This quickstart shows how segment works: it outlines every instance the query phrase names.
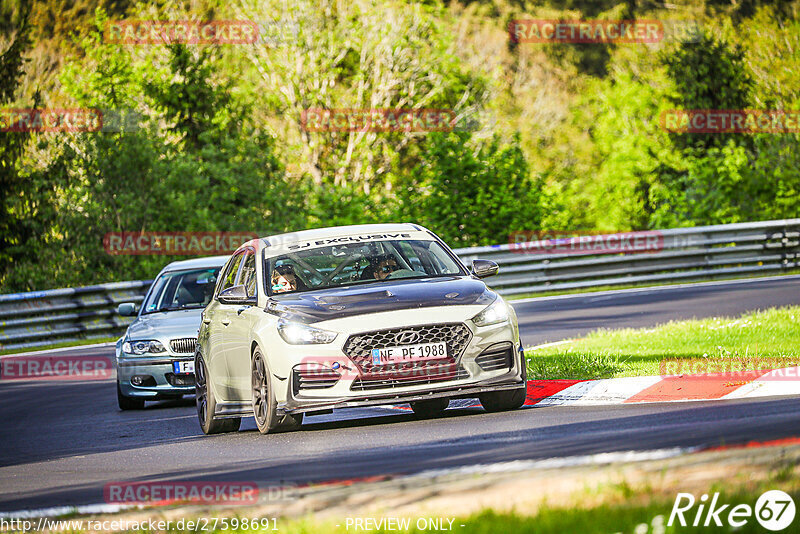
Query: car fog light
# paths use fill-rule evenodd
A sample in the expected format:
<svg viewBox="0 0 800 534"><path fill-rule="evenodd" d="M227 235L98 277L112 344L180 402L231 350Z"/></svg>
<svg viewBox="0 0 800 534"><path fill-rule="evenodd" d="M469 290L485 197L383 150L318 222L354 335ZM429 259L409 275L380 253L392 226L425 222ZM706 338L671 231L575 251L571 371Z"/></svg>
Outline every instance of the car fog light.
<svg viewBox="0 0 800 534"><path fill-rule="evenodd" d="M155 380L152 376L148 375L136 375L131 378L131 384L134 386L155 386L156 384Z"/></svg>

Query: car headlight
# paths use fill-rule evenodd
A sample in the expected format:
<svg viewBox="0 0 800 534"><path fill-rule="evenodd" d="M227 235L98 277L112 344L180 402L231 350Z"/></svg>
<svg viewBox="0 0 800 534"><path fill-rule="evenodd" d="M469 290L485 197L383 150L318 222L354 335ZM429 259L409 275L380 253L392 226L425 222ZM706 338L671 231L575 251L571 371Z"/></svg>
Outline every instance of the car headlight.
<svg viewBox="0 0 800 534"><path fill-rule="evenodd" d="M509 311L508 306L502 298L498 297L496 300L482 311L472 318L473 323L478 326L486 326L503 323L509 320Z"/></svg>
<svg viewBox="0 0 800 534"><path fill-rule="evenodd" d="M280 320L278 324L278 331L282 338L288 343L293 345L310 344L324 344L331 343L337 336L338 333L313 327L300 323L292 322L284 320Z"/></svg>
<svg viewBox="0 0 800 534"><path fill-rule="evenodd" d="M125 341L122 346L122 352L129 354L140 355L148 353L159 353L166 352L166 350L162 343L156 340L144 340L140 341Z"/></svg>

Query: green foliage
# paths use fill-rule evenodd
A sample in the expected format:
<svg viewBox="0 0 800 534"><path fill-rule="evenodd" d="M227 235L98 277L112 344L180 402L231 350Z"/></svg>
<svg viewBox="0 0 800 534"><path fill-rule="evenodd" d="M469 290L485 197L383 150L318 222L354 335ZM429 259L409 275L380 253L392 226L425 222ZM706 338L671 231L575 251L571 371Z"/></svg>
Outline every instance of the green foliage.
<svg viewBox="0 0 800 534"><path fill-rule="evenodd" d="M674 134L661 129L658 118L665 109L799 109L800 98L800 0L774 4L758 0L735 2L689 0L675 5L609 0L455 2L395 0L365 2L250 0L228 4L214 0L148 3L135 0L83 0L75 1L11 0L0 5L0 106L29 107L40 102L49 107L89 107L137 113L138 131L79 134L2 133L0 140L0 282L3 292L152 276L168 257L110 257L101 248L102 235L111 231L249 230L263 233L366 222L411 221L428 226L456 246L504 242L513 231L541 229L607 231L672 227L800 216L800 135ZM666 41L653 44L509 44L507 21L526 16L553 19L692 19L705 29L698 43ZM306 108L398 108L491 111L497 120L470 133L305 131L299 117ZM249 19L273 25L267 41L248 45L118 45L102 40L105 23L126 16L141 19Z"/></svg>
<svg viewBox="0 0 800 534"><path fill-rule="evenodd" d="M517 138L505 144L497 135L486 141L472 141L468 133L432 134L424 145L420 164L412 171L413 181L405 184L398 196L408 218L425 224L454 246L486 245L506 241L511 231L538 228L542 217L540 200L541 184L532 178Z"/></svg>
<svg viewBox="0 0 800 534"><path fill-rule="evenodd" d="M286 177L271 136L246 124L246 104L234 100L225 86L211 85L210 78L219 66L209 54L192 55L182 46L166 50L168 76L143 76L148 67L121 48L99 43L100 32L84 38L88 62L94 62L97 68L89 70L74 65L64 71L64 86L83 105L114 108L129 106L151 111L141 117L140 129L130 132L81 133L49 141L55 155L46 173L49 183L59 185L58 193L50 195L58 210L47 241L35 261L52 267L45 270L23 261L12 265L3 287L16 291L53 285L82 285L92 281L149 277L168 261L181 258L109 256L103 249L103 236L110 231L258 231L267 234L290 230L306 225L303 194ZM101 28L105 18L100 14L97 22Z"/></svg>
<svg viewBox="0 0 800 534"><path fill-rule="evenodd" d="M674 52L663 57L667 72L674 85L676 93L671 99L673 103L684 109L693 110L734 110L749 109L754 83L744 61L745 53L742 47L738 45L730 46L725 40L703 33L698 42L682 42ZM696 147L707 148L724 144L730 135L710 134L672 134L673 140L678 147Z"/></svg>

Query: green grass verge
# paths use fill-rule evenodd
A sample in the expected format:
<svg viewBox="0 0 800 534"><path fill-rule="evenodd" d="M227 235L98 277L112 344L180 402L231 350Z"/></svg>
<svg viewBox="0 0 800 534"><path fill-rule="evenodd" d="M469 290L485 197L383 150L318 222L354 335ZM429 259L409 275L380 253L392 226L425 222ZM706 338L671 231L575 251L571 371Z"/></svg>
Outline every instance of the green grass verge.
<svg viewBox="0 0 800 534"><path fill-rule="evenodd" d="M698 527L690 526L697 511L697 505L684 515L689 525L683 527L678 524L667 526L674 499L658 499L644 505L606 504L587 509L577 508L555 508L545 507L532 517L513 513L502 514L488 511L454 522L454 531L465 534L494 534L502 532L515 533L557 534L572 533L591 534L630 533L686 533L713 532L762 533L767 531L752 516L742 528L732 528L726 524L728 508L721 515L722 528L713 526L703 527L704 513ZM721 491L718 503L746 504L753 508L759 494L726 494ZM789 493L796 503L800 495L800 490ZM408 532L416 533L424 531L414 529ZM460 528L456 526L461 524L466 525Z"/></svg>
<svg viewBox="0 0 800 534"><path fill-rule="evenodd" d="M736 505L747 505L754 509L758 497L767 490L780 489L790 495L796 502L800 502L800 493L797 476L790 472L784 478L768 478L745 489L740 485L730 490L729 482L712 484L705 493L712 495L718 492L717 508L725 504L730 505L718 516L724 527L702 527L709 506L705 506L698 527L691 526L698 511L700 492L694 492L695 505L683 514L688 526L681 527L676 520L672 526L667 525L677 494L651 493L648 487L632 487L625 483L599 488L604 498L599 504L589 505L557 506L543 505L534 513L485 511L467 516L434 514L409 517L410 529L369 529L375 533L400 532L419 533L437 531L431 528L416 528L416 521L430 519L442 521L446 531L464 534L528 533L549 534L579 533L583 534L640 533L680 533L711 532L762 533L766 531L752 514L744 526L733 528L727 524L728 513ZM347 523L345 518L321 521L308 517L303 519L276 520L279 531L286 534L314 534L367 532ZM252 531L234 529L214 532L236 533ZM800 521L798 517L785 532L791 531ZM593 502L592 493L585 493L586 501ZM361 517L360 512L354 511L353 517ZM370 518L379 521L379 516Z"/></svg>
<svg viewBox="0 0 800 534"><path fill-rule="evenodd" d="M707 371L712 372L774 368L774 363L800 362L800 306L793 306L749 313L737 318L714 318L671 322L654 328L642 329L596 330L584 338L560 345L527 351L529 379L583 379L657 375L662 374L661 361L671 361L666 368L671 371L679 369L671 359L686 362L680 368L686 373Z"/></svg>
<svg viewBox="0 0 800 534"><path fill-rule="evenodd" d="M35 347L11 349L6 349L0 350L0 355L8 355L28 352L43 351L59 348L77 347L79 346L110 342L116 342L120 336L115 336L111 337L104 337L78 340L65 342L55 343L48 345Z"/></svg>

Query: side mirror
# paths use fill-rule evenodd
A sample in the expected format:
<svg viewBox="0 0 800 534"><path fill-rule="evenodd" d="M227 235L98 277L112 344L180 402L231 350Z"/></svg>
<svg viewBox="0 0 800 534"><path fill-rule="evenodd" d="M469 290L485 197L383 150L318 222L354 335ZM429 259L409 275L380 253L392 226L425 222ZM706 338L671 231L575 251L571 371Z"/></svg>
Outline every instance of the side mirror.
<svg viewBox="0 0 800 534"><path fill-rule="evenodd" d="M472 261L472 274L479 278L483 278L495 275L499 269L498 265L494 262L489 260L476 259Z"/></svg>
<svg viewBox="0 0 800 534"><path fill-rule="evenodd" d="M136 316L137 312L135 303L128 302L124 303L120 303L117 309L119 315L124 316Z"/></svg>
<svg viewBox="0 0 800 534"><path fill-rule="evenodd" d="M218 296L219 303L228 304L256 304L256 298L248 296L244 285L236 285L222 291Z"/></svg>

